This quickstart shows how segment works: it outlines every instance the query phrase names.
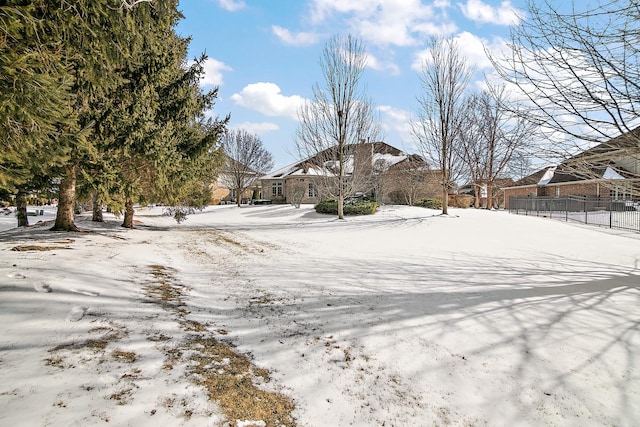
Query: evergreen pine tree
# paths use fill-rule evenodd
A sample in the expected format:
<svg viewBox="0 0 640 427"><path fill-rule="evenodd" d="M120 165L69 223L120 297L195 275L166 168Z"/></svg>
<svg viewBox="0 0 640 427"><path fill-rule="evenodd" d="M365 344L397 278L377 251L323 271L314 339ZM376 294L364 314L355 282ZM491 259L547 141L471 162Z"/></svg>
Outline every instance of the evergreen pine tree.
<svg viewBox="0 0 640 427"><path fill-rule="evenodd" d="M103 116L97 119L96 134L104 150L102 187L110 189L109 201L117 210L124 209L123 227L133 227L134 202L162 201L166 203L203 205L203 193L209 198L209 186L220 163L216 144L228 119L204 121L204 112L212 106L218 90L203 94L198 84L203 72L204 56L189 67L185 67L188 39L180 38L173 29L181 17L175 0L158 0L151 5L139 4L130 24L132 29L127 47L129 60L122 72L122 83L108 102ZM199 199L194 196L196 187L199 192Z"/></svg>
<svg viewBox="0 0 640 427"><path fill-rule="evenodd" d="M41 9L37 2L7 1L0 9L0 188L15 196L18 209L18 226L28 225L26 210L26 200L28 192L40 190L51 181L49 177L51 168L64 163L68 159L65 150L59 150L56 141L64 136L72 122L70 85L71 81L66 63L62 59L59 40L43 37L52 30L50 21L40 19Z"/></svg>

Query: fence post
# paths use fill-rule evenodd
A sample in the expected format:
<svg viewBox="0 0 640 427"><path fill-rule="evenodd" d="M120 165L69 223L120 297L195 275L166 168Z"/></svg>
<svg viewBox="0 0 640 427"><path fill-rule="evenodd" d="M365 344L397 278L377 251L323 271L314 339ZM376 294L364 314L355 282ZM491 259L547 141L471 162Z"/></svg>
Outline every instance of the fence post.
<svg viewBox="0 0 640 427"><path fill-rule="evenodd" d="M609 226L610 230L612 228L612 224L613 208L613 203L611 199L609 201L609 209L610 215L609 222Z"/></svg>
<svg viewBox="0 0 640 427"><path fill-rule="evenodd" d="M587 204L587 200L585 196L584 200L584 204L585 220L585 224L588 224L588 217Z"/></svg>

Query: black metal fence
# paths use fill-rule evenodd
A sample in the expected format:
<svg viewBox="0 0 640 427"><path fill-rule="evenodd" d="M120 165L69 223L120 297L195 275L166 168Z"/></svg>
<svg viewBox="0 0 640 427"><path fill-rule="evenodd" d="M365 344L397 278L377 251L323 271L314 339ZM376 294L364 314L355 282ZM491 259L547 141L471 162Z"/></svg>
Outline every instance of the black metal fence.
<svg viewBox="0 0 640 427"><path fill-rule="evenodd" d="M517 214L551 218L561 220L579 222L585 224L640 232L640 199L628 200L620 200L605 198L594 198L575 196L566 197L509 197L509 212Z"/></svg>

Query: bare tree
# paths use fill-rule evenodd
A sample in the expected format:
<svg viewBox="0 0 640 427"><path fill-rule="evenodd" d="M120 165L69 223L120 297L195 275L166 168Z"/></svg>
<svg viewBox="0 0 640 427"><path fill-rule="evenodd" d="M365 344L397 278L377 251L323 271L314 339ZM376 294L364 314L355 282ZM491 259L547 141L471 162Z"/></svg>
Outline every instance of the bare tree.
<svg viewBox="0 0 640 427"><path fill-rule="evenodd" d="M222 184L236 191L237 206L241 206L243 193L255 183L258 178L268 172L272 168L274 163L271 153L265 149L262 142L257 135L249 133L243 130L228 130L224 135L222 139L222 147L226 156L224 169L221 175Z"/></svg>
<svg viewBox="0 0 640 427"><path fill-rule="evenodd" d="M443 214L448 214L448 194L462 169L463 164L455 149L456 145L460 143L461 131L465 117L463 106L465 92L473 72L462 55L454 39L446 39L438 37L433 37L429 45L429 58L423 63L421 76L422 92L418 97L419 106L418 119L411 123L412 132L425 156L438 166L441 174Z"/></svg>
<svg viewBox="0 0 640 427"><path fill-rule="evenodd" d="M288 194L287 199L291 201L291 203L294 207L299 208L308 190L307 183L303 180L297 180L288 185L287 186L287 192Z"/></svg>
<svg viewBox="0 0 640 427"><path fill-rule="evenodd" d="M518 90L530 107L518 112L548 132L546 139L552 142L545 147L544 156L548 159L565 159L597 143L603 143L602 149L590 154L600 154L608 148L617 150L627 163L635 163L634 169L637 178L640 153L640 133L637 129L640 122L640 8L638 1L612 0L601 2L572 2L570 12L561 12L567 5L549 1L528 0L528 19L512 29L510 52L490 57L497 71L502 78ZM597 156L587 154L564 166L574 168L571 172L588 178L593 177L593 163ZM609 142L620 134L625 136Z"/></svg>
<svg viewBox="0 0 640 427"><path fill-rule="evenodd" d="M374 108L366 93L361 81L366 63L366 53L361 41L350 36L333 36L324 47L320 63L324 79L324 87L317 84L313 86L313 99L302 106L298 113L300 123L297 131L296 146L301 158L309 158L310 166L316 176L315 182L321 194L337 199L338 205L338 218L344 219L344 199L358 191L363 191L371 186L372 158L370 148L364 142L370 140L374 141L379 132L379 127L375 119Z"/></svg>
<svg viewBox="0 0 640 427"><path fill-rule="evenodd" d="M532 160L530 155L525 151L521 151L517 150L514 154L512 159L508 166L509 173L513 180L517 181L531 174L532 170Z"/></svg>
<svg viewBox="0 0 640 427"><path fill-rule="evenodd" d="M461 143L456 147L468 168L475 192L475 208L479 207L480 190L486 188L486 208L490 209L494 206L493 199L493 191L496 181L505 171L517 152L525 149L533 134L534 127L532 123L509 112L504 106L508 103L507 94L504 86L498 86L469 96L466 101L465 112L467 123L461 130Z"/></svg>
<svg viewBox="0 0 640 427"><path fill-rule="evenodd" d="M441 192L437 184L438 178L433 171L429 169L426 163L422 157L417 155L412 155L404 161L390 167L385 173L385 181L386 183L385 194L391 203L406 204L412 206L421 198L428 197L433 197Z"/></svg>
<svg viewBox="0 0 640 427"><path fill-rule="evenodd" d="M389 160L382 158L374 160L372 167L372 187L375 197L375 199L378 204L382 203L390 180L390 168L392 164Z"/></svg>

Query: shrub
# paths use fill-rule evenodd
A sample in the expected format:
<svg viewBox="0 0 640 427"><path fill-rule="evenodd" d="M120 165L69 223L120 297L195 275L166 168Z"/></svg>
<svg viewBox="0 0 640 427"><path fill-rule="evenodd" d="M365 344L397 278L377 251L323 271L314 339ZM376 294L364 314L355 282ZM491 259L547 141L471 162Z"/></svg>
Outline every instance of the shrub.
<svg viewBox="0 0 640 427"><path fill-rule="evenodd" d="M442 209L443 205L442 201L438 199L426 198L427 199L422 199L418 200L415 204L415 206L431 209Z"/></svg>
<svg viewBox="0 0 640 427"><path fill-rule="evenodd" d="M367 215L375 213L377 209L377 202L366 200L362 198L356 199L352 198L347 202L346 200L343 206L343 211L345 215ZM316 212L337 215L338 211L337 206L338 204L336 200L327 199L329 200L324 200L318 203L315 207Z"/></svg>
<svg viewBox="0 0 640 427"><path fill-rule="evenodd" d="M363 201L358 202L349 204L344 206L344 215L367 215L374 214L377 209L377 203L374 201Z"/></svg>
<svg viewBox="0 0 640 427"><path fill-rule="evenodd" d="M316 212L321 213L332 214L336 214L337 216L337 201L328 199L326 200L320 201L315 207Z"/></svg>

